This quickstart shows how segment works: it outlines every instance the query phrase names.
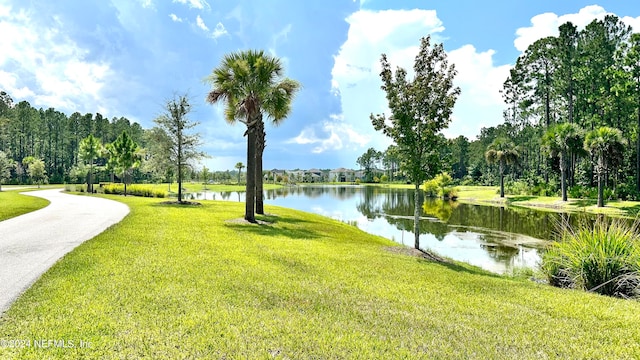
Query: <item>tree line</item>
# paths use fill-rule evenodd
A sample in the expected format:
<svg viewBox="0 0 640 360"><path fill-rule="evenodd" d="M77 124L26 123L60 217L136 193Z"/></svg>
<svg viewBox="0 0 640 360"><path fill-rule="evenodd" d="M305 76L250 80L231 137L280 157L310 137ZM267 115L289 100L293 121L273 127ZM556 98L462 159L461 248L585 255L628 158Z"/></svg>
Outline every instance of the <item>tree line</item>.
<svg viewBox="0 0 640 360"><path fill-rule="evenodd" d="M530 45L517 59L501 91L506 105L503 115L504 122L497 126L484 128L474 141L462 136L453 139L433 138L433 143L440 143L438 157L442 159L442 170L448 172L460 184L499 185L501 180L506 177L504 186L506 193L527 193L535 195L562 195L565 200L568 192L571 197L591 197L601 193L603 198L640 199L640 36L615 15L609 15L600 20L594 20L580 31L571 21L559 26L558 35L542 38ZM374 159L383 159L386 170L392 167L395 148L373 155ZM369 151L361 157L368 160L373 152ZM396 176L405 176L405 172L395 171Z"/></svg>

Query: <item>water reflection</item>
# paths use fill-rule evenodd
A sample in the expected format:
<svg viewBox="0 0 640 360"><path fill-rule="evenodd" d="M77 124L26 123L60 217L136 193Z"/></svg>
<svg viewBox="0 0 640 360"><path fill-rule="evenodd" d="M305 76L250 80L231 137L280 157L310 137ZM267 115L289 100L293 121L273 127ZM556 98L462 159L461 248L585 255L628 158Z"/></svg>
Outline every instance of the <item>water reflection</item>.
<svg viewBox="0 0 640 360"><path fill-rule="evenodd" d="M482 267L488 270L501 273L516 267L536 267L540 257L540 249L545 241L553 238L555 225L564 216L566 220L572 223L587 215L580 214L571 216L525 209L469 205L456 202L431 199L421 199L420 242L421 248L433 250L441 255ZM265 191L265 203L312 212L355 224L364 231L383 236L408 246L413 246L413 227L414 191L362 186L297 186ZM244 201L244 192L207 192L195 194L197 199Z"/></svg>

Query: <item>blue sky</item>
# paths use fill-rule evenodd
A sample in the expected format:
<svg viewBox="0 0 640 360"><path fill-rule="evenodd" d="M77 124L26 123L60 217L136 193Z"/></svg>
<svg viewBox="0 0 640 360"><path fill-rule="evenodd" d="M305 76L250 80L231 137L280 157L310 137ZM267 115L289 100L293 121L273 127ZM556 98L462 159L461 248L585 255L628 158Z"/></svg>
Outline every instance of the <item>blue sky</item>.
<svg viewBox="0 0 640 360"><path fill-rule="evenodd" d="M327 0L94 0L38 1L0 0L0 87L18 101L26 100L36 107L52 107L70 114L74 111L100 113L108 118L124 116L148 129L162 111L163 103L175 94L188 93L195 109L190 118L201 123L198 129L205 143L203 150L212 157L202 163L215 170L231 169L237 161L246 161L244 130L241 124L230 126L222 119L223 106L212 106L203 101L210 87L202 81L228 52L249 49L261 49L282 59L286 67L286 76L300 81L304 86L294 101L292 114L278 127L268 126L263 168L356 168L356 158L371 147L383 150L391 143L383 135L375 132L369 120L369 114L388 111L378 76L380 53L387 53L392 64L411 68L420 38L428 34L443 44L459 73L455 81L462 89L450 126L444 133L449 137L463 135L474 140L482 127L494 126L502 122L503 106L499 91L509 69L523 50L538 38L556 34L559 24L570 21L582 28L595 18L603 18L608 12L618 16L640 32L640 7L634 1L470 0L445 1Z"/></svg>

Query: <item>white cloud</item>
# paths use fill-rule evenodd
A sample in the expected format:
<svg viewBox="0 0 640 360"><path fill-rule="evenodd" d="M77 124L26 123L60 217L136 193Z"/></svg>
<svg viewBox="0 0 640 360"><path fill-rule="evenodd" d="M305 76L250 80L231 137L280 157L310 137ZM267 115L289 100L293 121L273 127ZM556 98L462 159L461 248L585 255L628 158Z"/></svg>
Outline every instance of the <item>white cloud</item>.
<svg viewBox="0 0 640 360"><path fill-rule="evenodd" d="M545 13L537 15L531 18L531 26L517 29L514 45L518 51L525 51L529 45L533 44L537 40L549 36L558 36L558 30L559 26L567 22L571 22L581 30L595 19L602 20L607 15L612 14L599 5L590 5L579 10L578 13L567 14L559 16L553 13ZM620 18L624 23L635 29L640 29L640 17L634 18L628 16Z"/></svg>
<svg viewBox="0 0 640 360"><path fill-rule="evenodd" d="M228 33L227 32L227 31L223 24L220 22L219 21L211 34L214 39L215 39Z"/></svg>
<svg viewBox="0 0 640 360"><path fill-rule="evenodd" d="M322 153L328 151L333 151L347 149L357 149L366 145L370 139L365 135L359 133L353 129L351 125L344 122L341 115L331 115L329 120L324 120L320 126L310 126L303 129L298 136L288 140L286 143L304 145L316 145L310 150L314 153ZM319 137L316 130L325 135L324 137Z"/></svg>
<svg viewBox="0 0 640 360"><path fill-rule="evenodd" d="M207 26L204 22L202 18L198 15L197 16L196 21L196 25L201 29L206 32L209 32L209 28Z"/></svg>
<svg viewBox="0 0 640 360"><path fill-rule="evenodd" d="M380 88L381 84L379 60L382 53L386 53L393 68L400 66L406 69L411 76L415 57L419 49L420 38L431 33L432 42L442 42L440 33L444 30L444 26L434 11L422 10L393 10L373 12L361 10L348 17L347 21L350 25L347 39L336 56L332 74L332 93L341 99L343 115L346 123L358 134L365 135L371 142L358 144L361 150L370 146L383 150L390 142L385 136L375 131L369 119L371 113L389 113L384 92ZM449 52L449 62L455 64L458 74L455 79L455 84L461 87L462 93L454 109L450 127L443 132L449 137L463 135L472 138L480 132L481 127L494 126L503 121L502 114L504 107L499 91L508 74L509 65L497 66L493 63L494 50L479 52L471 45L467 45ZM345 135L342 139L343 144L352 140Z"/></svg>
<svg viewBox="0 0 640 360"><path fill-rule="evenodd" d="M173 3L178 3L187 5L191 8L199 9L202 10L206 8L206 9L210 9L210 5L208 4L206 0L173 0Z"/></svg>
<svg viewBox="0 0 640 360"><path fill-rule="evenodd" d="M346 144L356 139L354 145L364 148L369 145L383 150L389 143L389 139L374 130L369 120L369 114L387 111L386 99L380 87L379 70L379 60L382 53L386 53L394 66L402 66L408 69L412 68L413 60L418 49L419 39L427 34L436 35L444 30L442 23L438 18L435 11L414 9L416 10L388 10L380 11L360 10L350 15L346 20L350 25L346 40L335 57L332 72L332 93L341 98L343 123L359 136L353 138L349 132L333 132L334 137L340 137L340 142L334 139L334 143Z"/></svg>
<svg viewBox="0 0 640 360"><path fill-rule="evenodd" d="M113 75L109 63L97 61L87 61L89 51L79 46L64 33L64 24L55 16L51 25L44 26L32 19L29 13L22 11L15 12L4 6L0 10L0 47L0 69L0 87L16 98L27 98L37 106L51 106L63 111L104 112L107 106L101 91Z"/></svg>
<svg viewBox="0 0 640 360"><path fill-rule="evenodd" d="M493 62L494 51L477 52L474 46L466 45L458 49L453 50L448 54L450 62L454 64L458 73L455 78L455 84L461 88L461 94L455 106L449 128L442 131L449 138L462 135L472 139L480 132L482 127L494 126L504 121L502 115L504 104L500 92L504 82L508 76L511 65L496 66Z"/></svg>
<svg viewBox="0 0 640 360"><path fill-rule="evenodd" d="M205 23L203 19L198 15L197 14L196 21L196 26L205 32L209 34L209 36L215 39L219 38L219 37L224 35L227 34L227 30L221 22L218 22L213 30L211 31Z"/></svg>
<svg viewBox="0 0 640 360"><path fill-rule="evenodd" d="M170 16L169 17L173 20L171 21L178 22L183 22L183 19L172 13L168 15Z"/></svg>
<svg viewBox="0 0 640 360"><path fill-rule="evenodd" d="M155 7L153 1L154 0L138 0L139 4L144 8L149 9L154 9Z"/></svg>

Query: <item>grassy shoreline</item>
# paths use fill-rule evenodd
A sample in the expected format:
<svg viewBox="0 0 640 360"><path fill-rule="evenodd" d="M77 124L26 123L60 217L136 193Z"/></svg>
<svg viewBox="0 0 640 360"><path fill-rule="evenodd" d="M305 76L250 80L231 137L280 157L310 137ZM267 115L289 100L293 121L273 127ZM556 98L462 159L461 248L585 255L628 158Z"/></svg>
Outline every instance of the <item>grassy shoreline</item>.
<svg viewBox="0 0 640 360"><path fill-rule="evenodd" d="M161 199L104 196L127 203L132 211L122 222L77 248L54 266L0 318L0 331L3 339L70 339L77 345L73 348L0 348L0 358L224 358L511 358L631 358L640 353L640 304L493 275L468 265L434 263L404 254L392 241L365 233L351 226L321 216L267 205L268 216L261 217L269 225L250 225L234 220L242 217L244 204L204 200L198 208L161 205ZM79 340L91 343L90 347L78 348Z"/></svg>

